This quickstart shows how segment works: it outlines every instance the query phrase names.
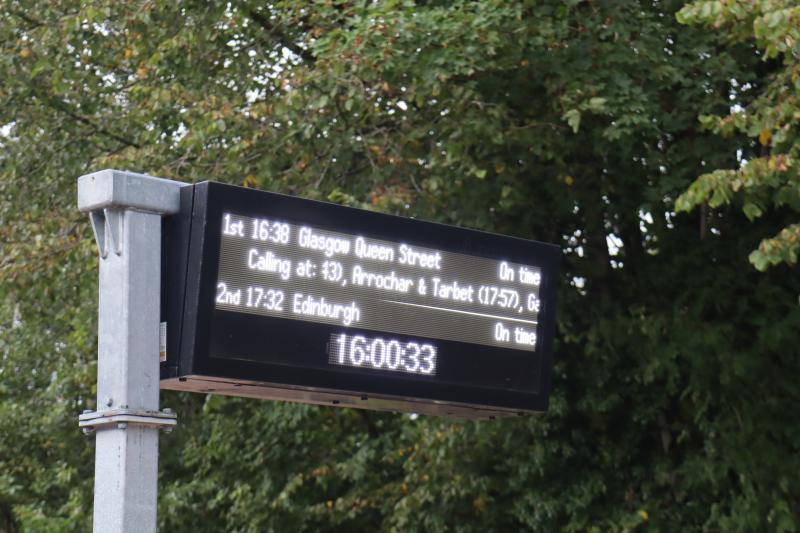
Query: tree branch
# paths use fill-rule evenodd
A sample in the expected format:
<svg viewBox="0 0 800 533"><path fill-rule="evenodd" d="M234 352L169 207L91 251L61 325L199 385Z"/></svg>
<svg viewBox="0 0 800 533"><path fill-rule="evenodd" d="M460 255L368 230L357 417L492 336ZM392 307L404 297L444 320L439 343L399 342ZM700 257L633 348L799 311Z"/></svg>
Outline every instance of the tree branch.
<svg viewBox="0 0 800 533"><path fill-rule="evenodd" d="M313 63L316 59L314 55L307 50L301 47L295 43L291 42L283 31L272 23L267 16L253 10L248 10L246 13L248 17L259 25L266 32L279 41L281 45L285 47L308 63Z"/></svg>
<svg viewBox="0 0 800 533"><path fill-rule="evenodd" d="M124 145L136 148L141 148L141 145L131 140L113 132L97 124L90 119L77 113L76 111L72 110L68 104L58 99L47 94L38 94L38 96L52 108L65 114L74 120L89 126L97 133L104 135Z"/></svg>

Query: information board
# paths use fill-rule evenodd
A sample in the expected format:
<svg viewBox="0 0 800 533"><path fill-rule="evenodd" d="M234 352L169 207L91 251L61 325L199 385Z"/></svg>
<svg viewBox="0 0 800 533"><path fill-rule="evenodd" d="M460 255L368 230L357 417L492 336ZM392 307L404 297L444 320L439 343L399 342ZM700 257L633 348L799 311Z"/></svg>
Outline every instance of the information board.
<svg viewBox="0 0 800 533"><path fill-rule="evenodd" d="M192 215L177 224L170 238L175 242L189 241L185 263L176 267L187 275L175 281L181 288L166 299L182 301L181 312L169 314L172 322L180 321L165 364L163 388L211 390L218 393L272 397L362 407L471 416L492 416L545 409L549 386L555 294L559 250L556 246L207 182L193 187L185 202Z"/></svg>

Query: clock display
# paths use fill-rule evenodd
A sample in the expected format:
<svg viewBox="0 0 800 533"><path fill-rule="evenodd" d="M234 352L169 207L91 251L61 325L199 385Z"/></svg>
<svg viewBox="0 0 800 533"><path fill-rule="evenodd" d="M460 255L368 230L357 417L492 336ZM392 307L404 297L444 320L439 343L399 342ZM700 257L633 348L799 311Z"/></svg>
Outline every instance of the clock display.
<svg viewBox="0 0 800 533"><path fill-rule="evenodd" d="M404 341L394 338L370 337L359 335L350 335L341 333L331 335L329 347L329 363L339 365L432 376L436 374L436 365L437 349L433 344L413 341Z"/></svg>

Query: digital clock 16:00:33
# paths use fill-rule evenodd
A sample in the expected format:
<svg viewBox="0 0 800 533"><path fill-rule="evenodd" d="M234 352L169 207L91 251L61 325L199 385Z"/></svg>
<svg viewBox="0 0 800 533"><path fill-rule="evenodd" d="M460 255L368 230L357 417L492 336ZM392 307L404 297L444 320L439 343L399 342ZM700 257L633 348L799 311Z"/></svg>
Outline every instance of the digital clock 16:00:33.
<svg viewBox="0 0 800 533"><path fill-rule="evenodd" d="M371 337L341 333L330 335L329 363L338 365L432 376L436 374L436 365L437 349L433 344L413 341L403 341L391 338Z"/></svg>

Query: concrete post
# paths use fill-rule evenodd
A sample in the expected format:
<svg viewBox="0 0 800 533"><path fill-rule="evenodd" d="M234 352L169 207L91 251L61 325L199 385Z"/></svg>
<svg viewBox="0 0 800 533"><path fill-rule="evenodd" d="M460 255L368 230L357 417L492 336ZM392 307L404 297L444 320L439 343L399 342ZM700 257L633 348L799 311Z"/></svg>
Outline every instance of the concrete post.
<svg viewBox="0 0 800 533"><path fill-rule="evenodd" d="M79 418L79 424L86 433L96 432L96 451L93 529L95 533L144 533L156 531L158 444L158 429L170 430L176 423L176 416L169 410L159 412L159 343L161 256L161 216L178 212L180 183L127 172L106 170L80 177L78 181L78 208L89 213L100 253L99 279L98 360L97 412L84 412Z"/></svg>

